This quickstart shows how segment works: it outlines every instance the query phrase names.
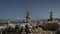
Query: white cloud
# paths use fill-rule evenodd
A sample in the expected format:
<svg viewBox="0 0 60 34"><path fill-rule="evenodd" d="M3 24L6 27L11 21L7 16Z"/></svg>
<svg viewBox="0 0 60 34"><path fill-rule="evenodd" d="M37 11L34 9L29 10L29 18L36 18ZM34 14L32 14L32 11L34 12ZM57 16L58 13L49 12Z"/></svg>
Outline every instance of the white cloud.
<svg viewBox="0 0 60 34"><path fill-rule="evenodd" d="M21 18L16 18L17 20L21 20Z"/></svg>

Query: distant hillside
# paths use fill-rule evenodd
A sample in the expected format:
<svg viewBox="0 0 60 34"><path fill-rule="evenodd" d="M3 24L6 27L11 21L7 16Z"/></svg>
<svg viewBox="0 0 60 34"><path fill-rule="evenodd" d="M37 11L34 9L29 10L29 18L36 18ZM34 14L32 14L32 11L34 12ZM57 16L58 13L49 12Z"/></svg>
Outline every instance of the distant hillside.
<svg viewBox="0 0 60 34"><path fill-rule="evenodd" d="M1 22L5 23L7 20L0 20L0 22Z"/></svg>
<svg viewBox="0 0 60 34"><path fill-rule="evenodd" d="M10 20L11 23L24 23L24 20ZM44 22L48 20L49 19L39 19L35 20L31 20L31 22L40 21L44 21ZM6 23L7 21L8 20L0 19L0 22ZM60 18L54 18L55 20L60 21Z"/></svg>
<svg viewBox="0 0 60 34"><path fill-rule="evenodd" d="M11 23L24 23L24 20L13 20L15 21L11 21Z"/></svg>

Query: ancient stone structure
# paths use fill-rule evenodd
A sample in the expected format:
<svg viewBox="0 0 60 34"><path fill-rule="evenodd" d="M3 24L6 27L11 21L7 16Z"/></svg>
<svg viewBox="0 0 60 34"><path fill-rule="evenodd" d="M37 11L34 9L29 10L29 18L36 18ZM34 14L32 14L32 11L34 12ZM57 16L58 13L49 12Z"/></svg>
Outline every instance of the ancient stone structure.
<svg viewBox="0 0 60 34"><path fill-rule="evenodd" d="M30 23L30 14L28 9L26 12L25 23Z"/></svg>
<svg viewBox="0 0 60 34"><path fill-rule="evenodd" d="M54 21L53 13L54 12L50 11L50 16L48 20L49 21Z"/></svg>

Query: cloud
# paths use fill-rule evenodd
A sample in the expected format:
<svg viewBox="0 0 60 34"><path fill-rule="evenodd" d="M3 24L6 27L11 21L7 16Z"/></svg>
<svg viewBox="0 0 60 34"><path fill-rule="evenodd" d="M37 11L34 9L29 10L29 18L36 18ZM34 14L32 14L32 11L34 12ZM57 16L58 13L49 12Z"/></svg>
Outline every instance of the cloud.
<svg viewBox="0 0 60 34"><path fill-rule="evenodd" d="M21 18L16 18L17 20L21 20Z"/></svg>

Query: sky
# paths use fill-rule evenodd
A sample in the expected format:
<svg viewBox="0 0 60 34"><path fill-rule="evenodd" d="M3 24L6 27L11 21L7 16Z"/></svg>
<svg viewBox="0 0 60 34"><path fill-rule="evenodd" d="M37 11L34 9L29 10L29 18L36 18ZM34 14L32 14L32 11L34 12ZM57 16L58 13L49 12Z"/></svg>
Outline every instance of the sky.
<svg viewBox="0 0 60 34"><path fill-rule="evenodd" d="M60 18L60 0L0 0L0 19L12 19L10 20L14 19L12 20L17 19L23 20L25 18L26 10L28 9L30 11L31 19L48 19L49 18L49 14L52 9L52 11L55 19L56 18Z"/></svg>

